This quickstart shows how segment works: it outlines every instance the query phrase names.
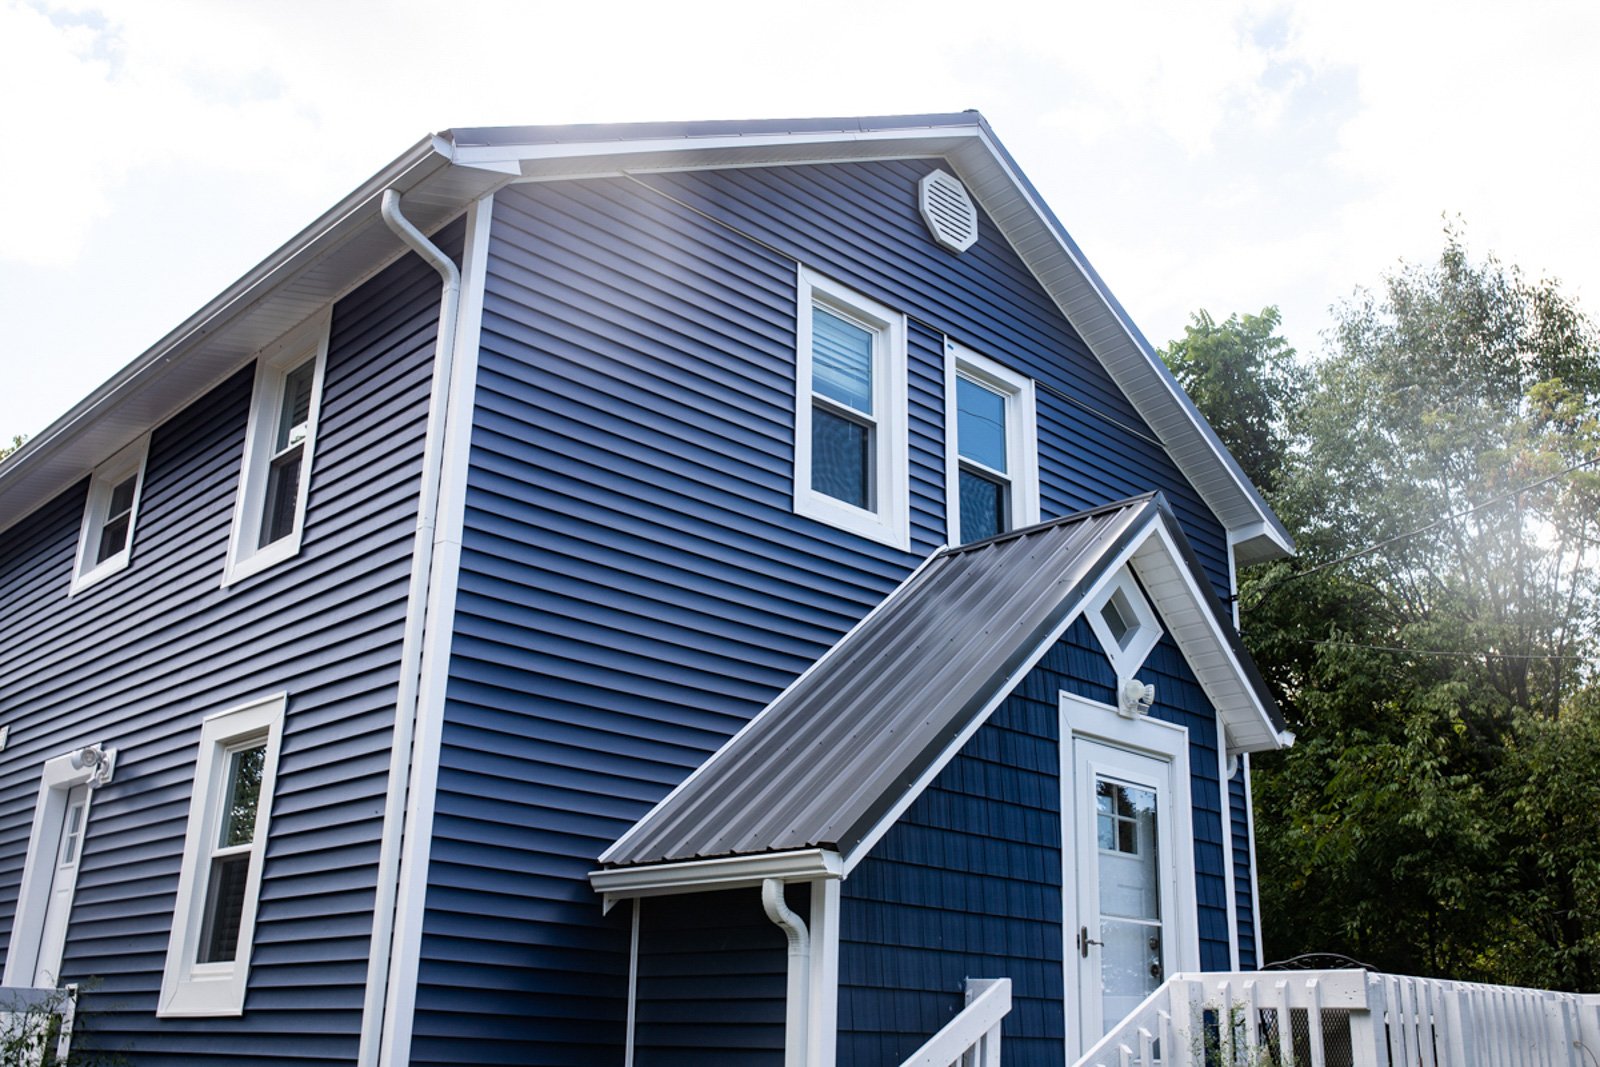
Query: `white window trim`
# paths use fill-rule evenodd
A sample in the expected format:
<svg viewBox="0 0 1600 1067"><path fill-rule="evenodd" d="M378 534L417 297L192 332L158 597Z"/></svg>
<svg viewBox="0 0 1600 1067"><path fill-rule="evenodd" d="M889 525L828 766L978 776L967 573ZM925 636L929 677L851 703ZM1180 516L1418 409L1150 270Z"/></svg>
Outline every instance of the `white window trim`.
<svg viewBox="0 0 1600 1067"><path fill-rule="evenodd" d="M100 746L86 746L99 749L105 761L97 766L81 759L82 748L45 761L37 796L4 970L0 982L5 986L33 987L52 882L69 794L76 786L109 782L117 751ZM94 788L90 789L84 804L81 827L80 856L86 847Z"/></svg>
<svg viewBox="0 0 1600 1067"><path fill-rule="evenodd" d="M1120 682L1133 678L1138 672L1164 632L1150 603L1138 586L1130 570L1125 566L1099 592L1086 608L1088 620ZM1136 629L1133 640L1125 649L1116 641L1103 617L1104 606L1120 591L1135 616Z"/></svg>
<svg viewBox="0 0 1600 1067"><path fill-rule="evenodd" d="M1010 531L1038 523L1040 514L1035 381L948 340L945 360L945 426L947 543L961 545L959 491L960 454L958 437L957 378L963 376L1004 395L1006 402L1006 441L1008 473L992 472L1010 484L1008 526Z"/></svg>
<svg viewBox="0 0 1600 1067"><path fill-rule="evenodd" d="M329 335L330 314L325 310L259 353L245 441L242 465L231 528L229 550L221 585L228 586L298 554L301 545L317 437ZM293 529L288 535L263 547L256 547L268 483L269 467L285 375L309 358L315 362Z"/></svg>
<svg viewBox="0 0 1600 1067"><path fill-rule="evenodd" d="M157 1013L161 1017L236 1016L242 1014L252 949L254 929L280 749L287 694L278 694L209 716L203 720L175 906ZM226 786L227 754L244 742L266 739L261 785L238 937L238 955L231 963L195 963L200 943L210 870L208 844L218 832L217 819Z"/></svg>
<svg viewBox="0 0 1600 1067"><path fill-rule="evenodd" d="M906 328L904 315L851 291L801 266L798 271L797 328L795 375L795 431L794 512L904 551L909 551L909 495ZM873 331L875 448L873 476L875 507L868 511L812 489L812 310L817 305L839 314Z"/></svg>
<svg viewBox="0 0 1600 1067"><path fill-rule="evenodd" d="M96 467L91 476L81 527L73 579L69 596L129 567L144 486L149 440L148 432ZM136 478L125 545L121 551L98 563L92 561L106 520L113 490L131 475Z"/></svg>

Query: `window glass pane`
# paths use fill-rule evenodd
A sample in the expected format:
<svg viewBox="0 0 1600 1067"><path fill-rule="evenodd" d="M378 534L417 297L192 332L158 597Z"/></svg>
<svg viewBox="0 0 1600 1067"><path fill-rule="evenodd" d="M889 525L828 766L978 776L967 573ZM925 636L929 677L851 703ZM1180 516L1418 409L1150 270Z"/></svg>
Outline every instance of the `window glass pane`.
<svg viewBox="0 0 1600 1067"><path fill-rule="evenodd" d="M241 852L213 858L207 890L207 898L197 963L232 962L237 956L239 932L243 911L250 856L249 852Z"/></svg>
<svg viewBox="0 0 1600 1067"><path fill-rule="evenodd" d="M1122 594L1119 589L1106 603L1102 610L1102 616L1113 638L1119 646L1126 647L1126 639L1131 629L1125 604L1121 603Z"/></svg>
<svg viewBox="0 0 1600 1067"><path fill-rule="evenodd" d="M873 414L873 333L817 306L813 311L813 391L868 415Z"/></svg>
<svg viewBox="0 0 1600 1067"><path fill-rule="evenodd" d="M130 516L125 513L121 517L110 520L101 528L101 534L95 557L95 564L104 562L122 551L126 545L129 528Z"/></svg>
<svg viewBox="0 0 1600 1067"><path fill-rule="evenodd" d="M314 361L308 361L285 376L283 393L274 448L275 452L303 441L307 434L311 396L315 365Z"/></svg>
<svg viewBox="0 0 1600 1067"><path fill-rule="evenodd" d="M66 817L61 850L58 865L62 867L68 867L76 863L81 839L84 802L70 804Z"/></svg>
<svg viewBox="0 0 1600 1067"><path fill-rule="evenodd" d="M298 447L273 459L269 468L267 489L263 505L262 522L258 547L263 547L293 533L297 510L303 449Z"/></svg>
<svg viewBox="0 0 1600 1067"><path fill-rule="evenodd" d="M107 511L108 518L116 518L125 515L131 511L137 480L136 476L126 479L117 485L111 492L109 505Z"/></svg>
<svg viewBox="0 0 1600 1067"><path fill-rule="evenodd" d="M870 509L871 487L869 461L871 446L871 429L821 407L814 407L812 416L812 489L864 509Z"/></svg>
<svg viewBox="0 0 1600 1067"><path fill-rule="evenodd" d="M254 838L257 809L261 788L266 749L264 743L254 747L233 752L229 755L228 777L217 845L224 848L250 844Z"/></svg>
<svg viewBox="0 0 1600 1067"><path fill-rule="evenodd" d="M1006 529L1005 512L1006 487L991 479L964 469L959 474L960 535L963 544L999 534Z"/></svg>
<svg viewBox="0 0 1600 1067"><path fill-rule="evenodd" d="M1003 473L1007 472L1007 458L1005 416L1006 399L1004 395L959 375L956 384L958 414L957 419L958 450L960 455Z"/></svg>

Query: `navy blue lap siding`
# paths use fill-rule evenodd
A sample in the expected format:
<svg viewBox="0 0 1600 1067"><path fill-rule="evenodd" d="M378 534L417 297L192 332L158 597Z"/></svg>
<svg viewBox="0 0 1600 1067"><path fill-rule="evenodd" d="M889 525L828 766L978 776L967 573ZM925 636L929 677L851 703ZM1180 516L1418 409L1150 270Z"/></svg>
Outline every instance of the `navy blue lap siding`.
<svg viewBox="0 0 1600 1067"><path fill-rule="evenodd" d="M599 854L945 540L943 366L946 337L1029 373L1111 420L1040 391L1041 463L1046 516L1158 489L1167 491L1214 580L1225 587L1224 534L1163 451L1117 429L1143 424L986 219L979 247L959 258L932 245L911 198L924 163L878 164L652 175L646 184L624 178L514 184L495 195L458 603L441 759L439 806L415 1018L414 1063L499 1062L579 1065L619 1060L625 1015L626 927L602 914L583 877ZM903 553L792 513L795 310L797 261L908 314L911 552ZM514 944L522 969L474 962L474 952ZM464 1005L453 994L461 983L506 997ZM480 886L484 870L517 870L522 879ZM586 977L568 990L545 991L569 967Z"/></svg>
<svg viewBox="0 0 1600 1067"><path fill-rule="evenodd" d="M86 486L83 482L12 527L0 544L0 612L14 623L0 647L0 721L10 724L9 743L0 756L0 952L8 942L42 762L90 741L120 748L115 780L94 794L61 976L87 983L85 1044L141 1064L348 1064L356 1055L372 920L372 906L439 292L438 274L407 256L335 304L303 543L300 555L224 590L221 584L254 372L247 366L153 432L130 568L68 598ZM289 698L245 1008L242 1018L157 1019L154 1014L170 929L202 717L280 690ZM457 225L440 240L459 247Z"/></svg>
<svg viewBox="0 0 1600 1067"><path fill-rule="evenodd" d="M710 893L641 900L634 1062L638 1067L783 1067L787 970L786 937L765 915L758 889ZM788 905L803 916L808 915L809 887L795 886L787 890Z"/></svg>
<svg viewBox="0 0 1600 1067"><path fill-rule="evenodd" d="M1233 890L1235 895L1240 964L1242 970L1256 969L1262 962L1256 943L1254 925L1254 902L1251 873L1249 829L1244 772L1242 766L1229 783L1229 798L1233 840Z"/></svg>

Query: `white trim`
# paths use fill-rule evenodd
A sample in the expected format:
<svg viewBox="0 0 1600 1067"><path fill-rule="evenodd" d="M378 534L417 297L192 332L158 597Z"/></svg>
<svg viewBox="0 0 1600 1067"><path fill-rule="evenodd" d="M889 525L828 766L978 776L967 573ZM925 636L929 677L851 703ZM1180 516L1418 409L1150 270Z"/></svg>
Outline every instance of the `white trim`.
<svg viewBox="0 0 1600 1067"><path fill-rule="evenodd" d="M81 527L73 579L68 593L73 595L106 578L127 568L130 561L145 482L150 433L146 432L96 468L91 476ZM127 480L131 475L134 479L134 489L128 517L128 527L123 548L103 561L93 563L92 555L95 551L107 518L111 495L118 484Z"/></svg>
<svg viewBox="0 0 1600 1067"><path fill-rule="evenodd" d="M1116 572L1111 582L1090 601L1086 610L1088 621L1116 675L1119 685L1135 677L1164 632L1158 616L1126 566ZM1117 640L1104 616L1105 609L1114 597L1120 609L1125 607L1134 617L1123 621L1130 624L1130 631L1124 635L1126 643Z"/></svg>
<svg viewBox="0 0 1600 1067"><path fill-rule="evenodd" d="M742 888L759 885L768 878L789 881L843 878L845 871L839 854L831 850L813 848L798 850L590 871L588 877L592 888L603 895L606 910L622 899Z"/></svg>
<svg viewBox="0 0 1600 1067"><path fill-rule="evenodd" d="M1149 527L1158 523L1147 522L1144 532L1135 535L1111 562L1105 574L1097 581L1075 609L999 684L987 703L955 737L875 825L846 856L843 873L847 877L861 861L865 859L878 842L990 717L994 711L1058 641L1083 612L1085 604L1114 578L1117 571L1123 568L1148 538Z"/></svg>
<svg viewBox="0 0 1600 1067"><path fill-rule="evenodd" d="M331 319L331 305L258 354L240 475L222 584L225 588L297 554L301 547L318 431ZM259 544L261 522L269 480L273 446L287 375L311 360L313 373L305 436L300 457L294 520L289 534L267 544Z"/></svg>
<svg viewBox="0 0 1600 1067"><path fill-rule="evenodd" d="M1036 524L1040 514L1035 380L946 339L944 364L945 386L945 449L947 538L950 545L963 544L960 528L959 474L963 461L959 454L957 379L962 376L1002 396L1005 403L1007 472L983 471L1007 482L1008 512L1008 531Z"/></svg>
<svg viewBox="0 0 1600 1067"><path fill-rule="evenodd" d="M797 275L793 498L796 513L904 551L909 551L908 389L905 316L799 265ZM812 412L822 402L812 389L813 312L818 307L861 326L873 334L873 396L870 507L864 509L814 489L811 483L812 455Z"/></svg>
<svg viewBox="0 0 1600 1067"><path fill-rule="evenodd" d="M1279 730L1248 677L1215 612L1210 609L1205 598L1211 595L1210 591L1201 587L1195 574L1181 562L1183 558L1171 533L1163 522L1155 524L1155 529L1174 572L1184 584L1195 618L1202 620L1216 647L1216 651L1226 664L1233 678L1239 680L1239 688L1260 721L1256 725L1261 733L1273 740L1275 748L1284 748L1293 742L1293 733ZM1219 704L1218 698L1212 695L1201 672L1196 670L1196 674L1214 705ZM1174 636L1185 656L1189 658L1184 639L1175 631ZM1242 730L1229 731L1230 740L1244 743L1238 735ZM1141 572L1141 577L1148 581L1148 577ZM1241 728L1251 724L1240 723ZM1250 750L1242 747L1238 751Z"/></svg>
<svg viewBox="0 0 1600 1067"><path fill-rule="evenodd" d="M288 694L280 693L209 716L202 721L180 874L157 1012L160 1017L234 1016L242 1015L253 944L253 936ZM210 844L217 834L219 813L226 789L227 755L242 745L255 742L266 743L235 960L227 963L197 963L210 873Z"/></svg>
<svg viewBox="0 0 1600 1067"><path fill-rule="evenodd" d="M810 946L811 953L808 1032L808 1067L835 1067L837 1048L838 974L840 951L841 883L837 878L811 879Z"/></svg>
<svg viewBox="0 0 1600 1067"><path fill-rule="evenodd" d="M942 546L921 561L891 593L876 604L853 626L816 660L809 665L764 708L743 725L736 733L639 819L599 856L598 862L605 863L638 832L640 827L650 821L657 811L663 808L712 766L722 752L732 747L742 735L754 728L758 721L814 673L823 667L849 639L916 583L921 576L943 552L947 546Z"/></svg>
<svg viewBox="0 0 1600 1067"><path fill-rule="evenodd" d="M1262 936L1261 911L1258 884L1258 874L1250 767L1250 752L1242 753L1245 793L1245 805L1250 872L1250 888L1254 939L1255 965L1259 971L1267 961Z"/></svg>
<svg viewBox="0 0 1600 1067"><path fill-rule="evenodd" d="M626 1021L625 1028L624 1067L633 1067L635 1034L636 1029L639 949L640 942L642 898L634 898L631 919Z"/></svg>
<svg viewBox="0 0 1600 1067"><path fill-rule="evenodd" d="M1163 940L1163 967L1165 977L1199 969L1198 919L1188 730L1184 727L1146 716L1128 720L1117 709L1062 690L1058 699L1062 742L1060 749L1063 891L1078 900L1078 806L1079 798L1075 750L1077 738L1156 759L1168 764L1167 794L1178 817L1171 820L1172 874L1163 881L1163 904L1169 887L1173 892L1169 933ZM1081 1021L1084 997L1094 994L1081 988L1081 957L1077 943L1081 912L1063 916L1064 973L1069 1030L1076 1029L1079 1054L1093 1045L1102 1035L1085 1035ZM1076 1027L1071 1026L1074 1004L1078 1007Z"/></svg>
<svg viewBox="0 0 1600 1067"><path fill-rule="evenodd" d="M357 1064L361 1067L409 1063L444 714L465 511L466 487L493 200L490 194L468 206L461 271L455 281L444 280L419 496L395 716L395 734L387 784L372 942Z"/></svg>
<svg viewBox="0 0 1600 1067"><path fill-rule="evenodd" d="M1217 733L1217 757L1225 876L1230 970L1240 971L1240 948L1238 928L1236 871L1231 820L1231 780L1227 773L1229 759L1226 743L1226 729L1219 713L1214 720Z"/></svg>
<svg viewBox="0 0 1600 1067"><path fill-rule="evenodd" d="M42 929L49 906L58 843L62 833L68 798L74 787L91 784L82 817L80 856L87 845L96 767L83 764L77 757L82 748L45 760L42 769L15 911L13 916L4 971L0 983L7 987L33 987L41 946ZM110 762L114 766L116 751L99 744Z"/></svg>

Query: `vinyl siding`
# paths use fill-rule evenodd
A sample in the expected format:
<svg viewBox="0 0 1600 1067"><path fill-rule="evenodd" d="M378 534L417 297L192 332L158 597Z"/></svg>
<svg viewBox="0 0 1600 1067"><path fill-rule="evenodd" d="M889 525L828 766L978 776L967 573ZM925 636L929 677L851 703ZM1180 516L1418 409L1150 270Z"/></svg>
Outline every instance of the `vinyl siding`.
<svg viewBox="0 0 1600 1067"><path fill-rule="evenodd" d="M944 539L943 362L945 337L1027 371L1074 399L1040 393L1041 453L1046 517L1158 488L1167 491L1216 580L1227 581L1221 530L1161 451L1132 443L1115 426L1139 420L986 220L979 247L959 258L934 247L916 213L913 187L927 165L909 162L651 175L646 185L624 178L518 184L495 195L458 603L412 1053L416 1063L495 1062L574 1064L621 1062L627 923L603 916L583 877L605 847L831 644ZM793 375L797 262L908 315L911 553L899 552L792 514ZM454 992L464 981L483 993L474 1004Z"/></svg>
<svg viewBox="0 0 1600 1067"><path fill-rule="evenodd" d="M1241 969L1255 969L1263 963L1256 943L1254 925L1254 903L1251 887L1250 849L1245 782L1245 771L1242 767L1229 782L1229 800L1233 842L1232 887L1236 904L1236 917Z"/></svg>
<svg viewBox="0 0 1600 1067"><path fill-rule="evenodd" d="M723 892L651 898L639 902L641 912L634 1061L637 1067L783 1067L788 949L783 932L766 917L757 888ZM786 897L790 907L804 917L809 911L809 887L789 886Z"/></svg>
<svg viewBox="0 0 1600 1067"><path fill-rule="evenodd" d="M373 893L439 291L437 274L408 256L335 304L302 549L297 556L223 590L221 582L253 382L253 367L245 368L154 430L130 568L68 598L86 480L13 526L0 547L0 612L17 621L0 647L0 720L11 728L0 766L0 940L7 945L42 762L91 741L119 748L115 780L94 793L62 971L64 979L86 982L84 1045L103 1049L129 1064L348 1064L355 1056L371 926ZM279 690L289 695L245 1009L242 1018L158 1020L154 1014L171 924L202 717ZM459 245L459 226L441 239Z"/></svg>
<svg viewBox="0 0 1600 1067"><path fill-rule="evenodd" d="M1064 1060L1067 1028L1076 1023L1076 1009L1065 1011L1059 693L1065 691L1103 702L1112 701L1115 678L1088 624L1080 618L1027 676L842 885L839 1067L861 1067L902 1061L960 1010L965 978L1011 977L1014 1008L1002 1027L1007 1064L1058 1065ZM1158 687L1153 715L1189 730L1200 959L1204 969L1228 969L1228 951L1216 766L1215 715L1170 639L1162 640L1139 675Z"/></svg>

